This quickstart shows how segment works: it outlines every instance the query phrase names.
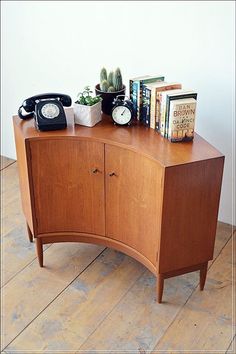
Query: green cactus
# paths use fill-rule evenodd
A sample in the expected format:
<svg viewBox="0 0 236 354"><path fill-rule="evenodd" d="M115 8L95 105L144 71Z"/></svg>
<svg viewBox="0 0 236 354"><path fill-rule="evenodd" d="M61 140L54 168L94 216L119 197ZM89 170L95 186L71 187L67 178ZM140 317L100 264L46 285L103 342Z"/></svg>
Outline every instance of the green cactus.
<svg viewBox="0 0 236 354"><path fill-rule="evenodd" d="M122 90L123 87L122 76L121 72L119 68L116 69L115 72L111 71L107 77L107 72L106 68L103 67L100 73L100 90L104 92L116 92Z"/></svg>
<svg viewBox="0 0 236 354"><path fill-rule="evenodd" d="M100 87L101 91L106 92L108 91L109 85L107 81L108 80L103 80L100 85Z"/></svg>
<svg viewBox="0 0 236 354"><path fill-rule="evenodd" d="M106 68L103 67L101 70L100 75L100 84L105 80L107 80L107 73Z"/></svg>
<svg viewBox="0 0 236 354"><path fill-rule="evenodd" d="M121 72L119 68L117 68L114 74L113 79L113 85L116 91L120 91L123 87L122 78Z"/></svg>
<svg viewBox="0 0 236 354"><path fill-rule="evenodd" d="M113 75L118 76L122 76L121 73L121 71L119 67L117 69L116 67L115 74Z"/></svg>
<svg viewBox="0 0 236 354"><path fill-rule="evenodd" d="M109 86L113 86L113 78L114 74L113 71L111 71L108 76L108 80Z"/></svg>
<svg viewBox="0 0 236 354"><path fill-rule="evenodd" d="M115 92L115 88L113 86L109 86L108 90L106 91L109 92Z"/></svg>

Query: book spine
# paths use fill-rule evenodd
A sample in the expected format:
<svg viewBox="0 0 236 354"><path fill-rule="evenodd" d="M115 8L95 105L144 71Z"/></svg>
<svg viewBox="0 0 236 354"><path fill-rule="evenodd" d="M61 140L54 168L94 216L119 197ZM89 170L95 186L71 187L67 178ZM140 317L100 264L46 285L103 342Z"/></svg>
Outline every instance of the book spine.
<svg viewBox="0 0 236 354"><path fill-rule="evenodd" d="M139 93L140 93L139 98L140 96L140 101L138 103L138 112L141 112L142 112L142 102L143 94L143 90L145 86L145 84L157 82L162 81L164 81L164 77L155 77L148 79L140 80ZM138 114L140 121L142 121L142 117Z"/></svg>
<svg viewBox="0 0 236 354"><path fill-rule="evenodd" d="M166 99L166 107L165 118L165 122L164 137L167 138L168 138L169 121L169 97L167 94Z"/></svg>
<svg viewBox="0 0 236 354"><path fill-rule="evenodd" d="M140 119L145 126L150 126L150 106L151 90L144 86L143 85L142 94L142 101L141 114Z"/></svg>
<svg viewBox="0 0 236 354"><path fill-rule="evenodd" d="M137 110L136 108L137 120L143 121L141 116L143 114L140 112L144 111L142 109L142 105L143 89L144 85L148 83L152 83L158 81L164 81L164 77L154 77L146 79L133 81L132 90L133 97L135 95L137 98ZM135 89L137 94L134 93L134 91ZM136 88L133 87L136 86Z"/></svg>
<svg viewBox="0 0 236 354"><path fill-rule="evenodd" d="M138 82L136 81L135 80L132 84L132 99L134 112L134 116L137 120L138 118L137 110L138 104Z"/></svg>
<svg viewBox="0 0 236 354"><path fill-rule="evenodd" d="M160 133L164 138L165 130L165 122L166 106L166 94L161 94L162 97L161 98L160 116Z"/></svg>
<svg viewBox="0 0 236 354"><path fill-rule="evenodd" d="M145 125L147 113L146 96L146 87L144 87L142 91L142 100L143 104L141 108L140 109L140 116L139 118L140 122L144 123Z"/></svg>
<svg viewBox="0 0 236 354"><path fill-rule="evenodd" d="M150 127L150 118L151 102L151 90L148 88L145 89L146 105L146 118L145 125L149 127Z"/></svg>
<svg viewBox="0 0 236 354"><path fill-rule="evenodd" d="M143 82L142 80L138 82L138 90L137 107L137 114L138 120L142 121L142 105L143 89Z"/></svg>
<svg viewBox="0 0 236 354"><path fill-rule="evenodd" d="M133 80L129 80L129 88L130 100L133 101Z"/></svg>
<svg viewBox="0 0 236 354"><path fill-rule="evenodd" d="M151 99L150 116L150 128L155 129L156 127L156 88L152 88L151 93Z"/></svg>
<svg viewBox="0 0 236 354"><path fill-rule="evenodd" d="M160 132L161 123L160 120L161 110L160 112L161 105L161 101L162 97L161 93L156 93L156 98L155 115L156 119L155 123L156 123L155 129L159 132Z"/></svg>

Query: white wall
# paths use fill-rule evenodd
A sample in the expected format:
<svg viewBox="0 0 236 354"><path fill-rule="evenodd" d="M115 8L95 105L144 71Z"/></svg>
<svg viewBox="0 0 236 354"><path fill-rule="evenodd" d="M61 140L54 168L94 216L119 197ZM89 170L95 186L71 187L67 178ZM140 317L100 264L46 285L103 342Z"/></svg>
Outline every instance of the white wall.
<svg viewBox="0 0 236 354"><path fill-rule="evenodd" d="M226 156L224 176L219 218L224 222L233 223L232 194L233 190L232 173L234 153L233 148L233 134L234 60L234 2L212 1L207 2L175 1L160 2L148 1L94 1L83 2L67 1L2 1L2 123L3 127L2 154L15 159L15 150L11 117L25 98L38 93L54 91L70 94L75 99L76 95L87 83L93 87L98 81L100 67L105 66L109 68L121 67L126 85L130 77L153 73L163 73L168 81L180 81L185 88L192 88L198 91L198 111L196 127L197 132L222 152Z"/></svg>

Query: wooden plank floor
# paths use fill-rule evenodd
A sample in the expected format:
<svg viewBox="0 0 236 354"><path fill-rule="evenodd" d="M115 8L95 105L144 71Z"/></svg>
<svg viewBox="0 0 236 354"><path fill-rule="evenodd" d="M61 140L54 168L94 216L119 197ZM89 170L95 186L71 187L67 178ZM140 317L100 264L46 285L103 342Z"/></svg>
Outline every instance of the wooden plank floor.
<svg viewBox="0 0 236 354"><path fill-rule="evenodd" d="M232 290L233 278L233 239L235 235L230 225L218 223L214 260L210 262L205 290L200 292L198 286L199 277L197 272L165 280L164 304L155 303L156 291L155 277L139 263L119 252L99 246L75 243L47 245L44 249L45 255L45 268L39 268L33 244L29 243L24 219L21 209L17 170L17 163L3 157L1 166L2 230L2 295L2 334L1 347L3 353L91 353L154 353L201 353L235 353L235 330L233 326L233 294Z"/></svg>
<svg viewBox="0 0 236 354"><path fill-rule="evenodd" d="M5 168L11 164L15 162L15 160L2 156L1 157L1 163L0 170L4 169Z"/></svg>

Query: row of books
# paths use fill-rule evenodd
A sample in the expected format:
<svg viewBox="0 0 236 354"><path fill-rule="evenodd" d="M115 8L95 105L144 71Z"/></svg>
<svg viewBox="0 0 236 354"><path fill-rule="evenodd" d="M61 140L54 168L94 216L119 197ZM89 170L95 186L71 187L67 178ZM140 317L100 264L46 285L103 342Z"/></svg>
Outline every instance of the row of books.
<svg viewBox="0 0 236 354"><path fill-rule="evenodd" d="M130 80L130 97L133 103L135 116L137 120L146 126L156 130L158 132L164 137L173 142L193 140L194 134L197 94L195 91L182 89L181 83L169 83L164 81L164 76L160 75L151 76L146 76L135 78Z"/></svg>

